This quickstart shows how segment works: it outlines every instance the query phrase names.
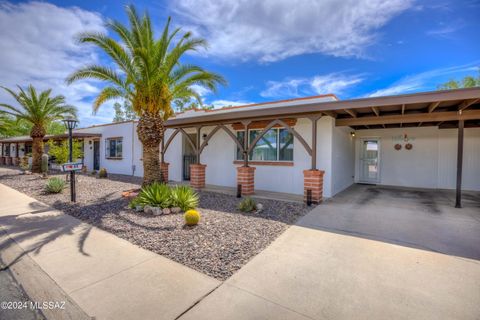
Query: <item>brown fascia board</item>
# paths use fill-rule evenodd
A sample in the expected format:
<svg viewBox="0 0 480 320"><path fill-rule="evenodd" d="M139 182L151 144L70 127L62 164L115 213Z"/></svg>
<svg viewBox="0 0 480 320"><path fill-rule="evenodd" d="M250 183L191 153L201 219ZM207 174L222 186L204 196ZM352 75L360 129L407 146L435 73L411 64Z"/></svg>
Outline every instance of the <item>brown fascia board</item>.
<svg viewBox="0 0 480 320"><path fill-rule="evenodd" d="M166 121L165 127L184 127L198 125L220 123L229 123L235 121L243 120L290 116L305 116L311 114L317 114L323 111L331 111L349 109L367 108L408 104L429 103L439 101L443 101L464 100L480 98L480 88L468 88L466 89L460 89L436 91L391 96L362 98L358 99L310 103L300 105L276 107L261 109L242 110L241 108L235 111L218 113L214 112L208 113L193 117L183 118L173 118Z"/></svg>

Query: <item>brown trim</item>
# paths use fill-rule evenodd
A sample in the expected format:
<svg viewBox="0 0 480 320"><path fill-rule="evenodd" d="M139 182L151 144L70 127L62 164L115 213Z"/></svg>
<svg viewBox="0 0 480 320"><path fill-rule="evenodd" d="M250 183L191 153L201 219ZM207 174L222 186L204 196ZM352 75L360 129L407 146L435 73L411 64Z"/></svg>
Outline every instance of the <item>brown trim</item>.
<svg viewBox="0 0 480 320"><path fill-rule="evenodd" d="M123 157L105 157L105 159L110 160L123 160Z"/></svg>
<svg viewBox="0 0 480 320"><path fill-rule="evenodd" d="M465 110L460 115L458 111L444 112L420 113L415 114L393 115L374 117L363 117L357 118L337 119L335 122L336 126L348 126L367 125L386 124L407 123L428 122L451 121L480 119L480 110Z"/></svg>
<svg viewBox="0 0 480 320"><path fill-rule="evenodd" d="M287 166L289 167L294 166L294 162L286 161L253 161L249 160L249 165L264 166ZM237 165L243 165L244 161L242 160L234 160L233 163Z"/></svg>
<svg viewBox="0 0 480 320"><path fill-rule="evenodd" d="M105 137L105 140L111 140L118 139L116 140L121 139L123 140L123 136L118 136L114 137Z"/></svg>
<svg viewBox="0 0 480 320"><path fill-rule="evenodd" d="M249 124L249 129L263 129L269 125L270 121L266 120L261 120L263 121L254 121ZM280 119L291 127L295 126L297 122L297 119L291 118L286 118L284 119ZM244 126L242 123L238 122L232 124L232 128L237 131L244 131ZM272 128L280 128L282 127L279 123Z"/></svg>

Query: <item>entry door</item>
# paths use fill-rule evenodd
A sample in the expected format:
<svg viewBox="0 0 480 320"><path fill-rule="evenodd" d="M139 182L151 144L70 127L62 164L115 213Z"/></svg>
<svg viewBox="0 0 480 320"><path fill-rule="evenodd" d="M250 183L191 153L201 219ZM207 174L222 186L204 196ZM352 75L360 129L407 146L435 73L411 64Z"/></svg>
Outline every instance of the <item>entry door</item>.
<svg viewBox="0 0 480 320"><path fill-rule="evenodd" d="M360 162L360 182L369 183L378 183L380 179L380 170L379 172L380 165L379 158L380 152L380 146L379 139L361 139Z"/></svg>
<svg viewBox="0 0 480 320"><path fill-rule="evenodd" d="M99 170L100 168L100 141L97 140L93 142L94 146L94 150L93 155L94 155L93 164L93 170Z"/></svg>
<svg viewBox="0 0 480 320"><path fill-rule="evenodd" d="M190 164L192 164L196 163L196 156L194 148L193 149L191 145L185 136L182 135L183 137L183 180L190 180ZM195 144L196 144L196 134L189 134L190 137Z"/></svg>

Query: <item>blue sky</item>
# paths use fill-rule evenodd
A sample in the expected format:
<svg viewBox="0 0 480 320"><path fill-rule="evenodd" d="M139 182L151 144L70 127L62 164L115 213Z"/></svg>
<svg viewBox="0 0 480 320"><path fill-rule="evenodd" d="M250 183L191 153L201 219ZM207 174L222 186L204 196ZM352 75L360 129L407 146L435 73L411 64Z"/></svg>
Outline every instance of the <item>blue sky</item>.
<svg viewBox="0 0 480 320"><path fill-rule="evenodd" d="M186 62L195 63L223 75L230 84L221 88L217 94L200 91L206 103L217 106L242 104L329 93L334 93L341 99L435 90L438 84L470 74L477 75L480 62L480 42L477 37L480 26L480 0L453 1L373 0L348 0L340 1L298 0L232 1L179 0L171 2L151 1L134 1L139 10L149 10L157 31L163 27L166 17L172 16L174 24L205 38L210 42L210 50L185 57ZM62 80L73 70L86 63L109 63L101 53L90 47L79 46L72 39L76 33L87 30L105 31L102 23L107 19L125 20L123 1L85 1L18 2L0 1L0 39L3 45L0 55L0 84L8 86L32 84L42 87L52 87L56 93L65 95L69 102L78 106L82 126L110 122L113 116L111 103L106 105L96 116L91 116L91 101L102 84L88 81L66 86ZM0 99L9 99L1 92Z"/></svg>

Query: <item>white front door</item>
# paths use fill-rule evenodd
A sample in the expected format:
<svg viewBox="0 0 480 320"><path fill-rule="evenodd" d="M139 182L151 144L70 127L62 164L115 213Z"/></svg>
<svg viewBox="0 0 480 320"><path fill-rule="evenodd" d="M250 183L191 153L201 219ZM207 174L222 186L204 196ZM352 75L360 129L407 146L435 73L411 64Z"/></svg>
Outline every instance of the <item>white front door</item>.
<svg viewBox="0 0 480 320"><path fill-rule="evenodd" d="M360 140L361 145L360 148L360 174L359 181L365 183L378 183L380 180L380 174L379 170L380 166L380 144L379 139L372 138L370 139L364 139Z"/></svg>

